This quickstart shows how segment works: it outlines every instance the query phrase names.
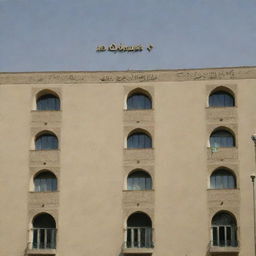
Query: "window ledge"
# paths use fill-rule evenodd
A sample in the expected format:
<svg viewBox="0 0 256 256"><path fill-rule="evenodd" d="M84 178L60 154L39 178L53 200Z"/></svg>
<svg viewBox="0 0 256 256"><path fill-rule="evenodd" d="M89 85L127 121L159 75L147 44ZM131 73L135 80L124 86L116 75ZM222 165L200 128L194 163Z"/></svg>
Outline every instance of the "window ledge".
<svg viewBox="0 0 256 256"><path fill-rule="evenodd" d="M233 191L231 190L236 191L241 189L238 188L222 188L218 189L214 188L208 188L207 191Z"/></svg>
<svg viewBox="0 0 256 256"><path fill-rule="evenodd" d="M136 111L154 111L154 108L150 109L124 109L125 112Z"/></svg>
<svg viewBox="0 0 256 256"><path fill-rule="evenodd" d="M46 256L51 255L56 255L56 249L28 249L26 253L28 255L48 255Z"/></svg>
<svg viewBox="0 0 256 256"><path fill-rule="evenodd" d="M35 152L60 152L60 149L52 149L40 150L30 149L30 151Z"/></svg>
<svg viewBox="0 0 256 256"><path fill-rule="evenodd" d="M54 191L29 191L29 193L34 194L39 194L40 193L44 194L49 193L57 193L60 191L58 190Z"/></svg>
<svg viewBox="0 0 256 256"><path fill-rule="evenodd" d="M155 190L155 189L141 190L130 190L124 189L121 191L126 192L154 192Z"/></svg>
<svg viewBox="0 0 256 256"><path fill-rule="evenodd" d="M237 109L237 106L227 107L218 107L216 106L212 107L208 106L204 108L209 109Z"/></svg>
<svg viewBox="0 0 256 256"><path fill-rule="evenodd" d="M49 112L57 112L55 113L59 112L62 112L62 110L31 110L31 112L38 112L36 113L40 112L44 112L42 113Z"/></svg>
<svg viewBox="0 0 256 256"><path fill-rule="evenodd" d="M239 147L235 146L233 147L215 147L218 149L236 149ZM214 147L207 146L207 147L209 150L213 148Z"/></svg>
<svg viewBox="0 0 256 256"><path fill-rule="evenodd" d="M124 150L129 150L127 151L134 150L152 150L155 148L151 147L153 148L124 148Z"/></svg>

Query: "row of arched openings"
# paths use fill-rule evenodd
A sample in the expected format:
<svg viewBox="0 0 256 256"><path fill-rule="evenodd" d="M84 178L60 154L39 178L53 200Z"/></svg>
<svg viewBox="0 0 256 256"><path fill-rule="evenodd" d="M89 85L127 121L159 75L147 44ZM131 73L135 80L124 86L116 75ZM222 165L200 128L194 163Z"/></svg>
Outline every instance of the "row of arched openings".
<svg viewBox="0 0 256 256"><path fill-rule="evenodd" d="M236 178L232 171L229 169L223 167L217 169L211 174L210 179L210 189L234 189L237 187ZM152 179L149 173L141 169L138 169L131 171L127 178L127 190L152 190L153 185L152 183ZM34 191L39 192L53 191L57 191L57 178L51 171L47 170L42 170L34 176L33 182L34 184Z"/></svg>
<svg viewBox="0 0 256 256"><path fill-rule="evenodd" d="M152 220L146 213L142 212L136 212L131 214L126 221L125 248L153 248L153 243ZM235 217L231 213L224 211L220 211L213 216L211 223L211 242L213 246L233 247L237 246L237 223ZM54 219L50 214L46 213L41 213L34 217L32 224L33 237L32 246L35 249L56 249L56 223Z"/></svg>
<svg viewBox="0 0 256 256"><path fill-rule="evenodd" d="M152 109L152 98L149 92L140 88L138 88L131 91L128 95L126 102L126 110L147 109ZM235 106L235 102L234 93L229 89L225 87L218 87L211 92L209 96L209 101L208 103L209 107L231 107ZM60 110L60 99L58 95L52 91L46 90L38 93L36 101L36 109L40 111L56 111Z"/></svg>
<svg viewBox="0 0 256 256"><path fill-rule="evenodd" d="M129 134L127 138L127 149L139 149L152 148L152 137L148 132L141 129L136 129ZM235 147L236 145L235 138L232 132L224 128L217 128L210 136L210 147ZM59 144L57 136L53 133L48 131L44 131L37 135L35 141L35 150L54 150L59 148Z"/></svg>

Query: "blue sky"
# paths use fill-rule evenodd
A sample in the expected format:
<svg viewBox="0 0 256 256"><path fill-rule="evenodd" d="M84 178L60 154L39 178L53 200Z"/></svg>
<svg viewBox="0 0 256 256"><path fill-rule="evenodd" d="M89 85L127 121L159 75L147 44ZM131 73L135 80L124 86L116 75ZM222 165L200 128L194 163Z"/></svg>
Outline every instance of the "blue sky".
<svg viewBox="0 0 256 256"><path fill-rule="evenodd" d="M75 71L86 70L139 70L218 67L233 66L249 66L256 65L256 0L0 0L0 72L27 71L64 71L71 70ZM96 52L96 46L101 44L108 45L112 43L122 43L128 45L141 44L146 46L150 43L155 46L151 52L146 51L131 53Z"/></svg>

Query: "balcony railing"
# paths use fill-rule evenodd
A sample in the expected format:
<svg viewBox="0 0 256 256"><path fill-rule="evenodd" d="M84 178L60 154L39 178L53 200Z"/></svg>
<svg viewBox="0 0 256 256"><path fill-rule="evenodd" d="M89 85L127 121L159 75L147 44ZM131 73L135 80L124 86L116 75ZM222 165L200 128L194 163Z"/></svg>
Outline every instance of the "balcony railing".
<svg viewBox="0 0 256 256"><path fill-rule="evenodd" d="M125 248L153 248L152 235L152 228L150 227L128 227L126 231L126 235Z"/></svg>
<svg viewBox="0 0 256 256"><path fill-rule="evenodd" d="M32 249L55 249L56 247L56 229L54 228L34 228L33 231L33 238Z"/></svg>
<svg viewBox="0 0 256 256"><path fill-rule="evenodd" d="M238 247L238 241L236 240L212 240L211 242L211 246L224 247Z"/></svg>

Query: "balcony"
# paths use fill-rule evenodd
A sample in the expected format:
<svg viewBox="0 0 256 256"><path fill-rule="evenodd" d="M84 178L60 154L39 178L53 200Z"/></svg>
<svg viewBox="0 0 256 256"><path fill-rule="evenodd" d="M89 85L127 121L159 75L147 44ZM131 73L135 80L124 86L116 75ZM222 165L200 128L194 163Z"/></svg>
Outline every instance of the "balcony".
<svg viewBox="0 0 256 256"><path fill-rule="evenodd" d="M136 253L136 254L140 253L145 254L152 254L153 252L152 230L152 228L150 227L128 227L126 230L126 241L124 242L123 253L127 254L131 254Z"/></svg>
<svg viewBox="0 0 256 256"><path fill-rule="evenodd" d="M33 228L32 231L33 237L33 241L30 248L28 249L27 254L30 255L35 255L33 254L40 255L55 255L56 253L56 229L54 228Z"/></svg>

